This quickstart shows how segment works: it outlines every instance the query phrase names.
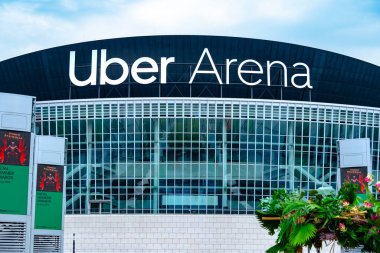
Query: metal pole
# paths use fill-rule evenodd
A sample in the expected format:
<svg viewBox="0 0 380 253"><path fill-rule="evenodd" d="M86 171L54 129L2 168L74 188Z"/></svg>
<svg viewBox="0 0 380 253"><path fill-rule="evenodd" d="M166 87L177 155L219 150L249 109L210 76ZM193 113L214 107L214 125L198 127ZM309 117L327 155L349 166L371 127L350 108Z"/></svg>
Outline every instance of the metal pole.
<svg viewBox="0 0 380 253"><path fill-rule="evenodd" d="M73 233L73 251L71 252L75 253L75 233Z"/></svg>

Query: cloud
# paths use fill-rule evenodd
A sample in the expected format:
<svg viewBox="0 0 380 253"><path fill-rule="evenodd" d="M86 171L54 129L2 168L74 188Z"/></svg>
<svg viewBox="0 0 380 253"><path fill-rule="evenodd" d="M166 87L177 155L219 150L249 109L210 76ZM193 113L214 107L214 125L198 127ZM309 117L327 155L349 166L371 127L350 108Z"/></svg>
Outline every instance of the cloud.
<svg viewBox="0 0 380 253"><path fill-rule="evenodd" d="M47 0L34 2L19 0L0 4L0 32L2 36L0 43L0 60L41 49L67 44L99 39L133 36L165 34L201 34L235 36L269 39L314 46L334 51L342 52L340 45L342 40L347 44L354 37L351 32L363 34L365 38L371 37L376 38L373 34L377 32L378 25L374 25L374 15L366 15L366 19L358 18L365 10L355 13L356 8L345 8L336 12L334 1L328 0L317 0L313 1L295 0L284 1L280 0L255 1L249 0L226 0L222 1L206 0L141 0L137 1L111 0L106 1L86 0L79 1L71 0ZM326 18L325 12L333 18ZM365 32L359 28L365 26Z"/></svg>
<svg viewBox="0 0 380 253"><path fill-rule="evenodd" d="M60 0L59 5L63 8L68 11L77 11L79 10L79 6L78 1L74 0Z"/></svg>
<svg viewBox="0 0 380 253"><path fill-rule="evenodd" d="M162 0L160 1L148 0L133 4L132 6L126 6L125 12L130 18L130 20L137 24L141 24L146 27L159 28L176 31L194 28L202 28L201 24L205 27L215 27L232 26L240 23L244 13L242 9L232 1L221 1L216 4L212 1L208 0L180 1L172 0Z"/></svg>
<svg viewBox="0 0 380 253"><path fill-rule="evenodd" d="M357 58L361 60L373 63L376 65L380 66L380 60L379 62L380 56L380 46L374 46L370 47L355 47L347 48L346 51L351 53L350 55L355 58Z"/></svg>
<svg viewBox="0 0 380 253"><path fill-rule="evenodd" d="M246 14L250 14L253 20L260 20L263 22L269 22L273 23L286 22L287 24L294 23L299 23L303 22L311 16L315 12L326 5L327 1L323 0L312 1L296 0L291 1L273 0L266 1L251 1L251 12Z"/></svg>
<svg viewBox="0 0 380 253"><path fill-rule="evenodd" d="M33 31L28 30L34 26L39 30L44 30L50 27L50 23L49 18L44 15L36 15L34 12L36 5L28 4L29 5L17 4L13 4L11 5L2 5L0 8L1 13L0 14L0 28L2 33L7 32L9 33L6 35L13 35L28 33ZM3 37L3 39L7 39L7 37Z"/></svg>
<svg viewBox="0 0 380 253"><path fill-rule="evenodd" d="M29 4L14 3L16 4L6 4L0 5L0 31L2 38L0 41L0 60L10 57L40 49L53 46L57 43L57 39L64 37L62 32L69 31L74 28L71 24L52 15L37 12L39 5L27 3Z"/></svg>

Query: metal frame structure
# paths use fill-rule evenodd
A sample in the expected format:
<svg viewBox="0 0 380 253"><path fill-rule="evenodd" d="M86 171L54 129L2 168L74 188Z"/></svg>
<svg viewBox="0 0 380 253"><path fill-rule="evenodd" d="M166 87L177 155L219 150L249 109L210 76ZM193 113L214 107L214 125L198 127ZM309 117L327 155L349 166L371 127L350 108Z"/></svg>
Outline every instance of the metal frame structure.
<svg viewBox="0 0 380 253"><path fill-rule="evenodd" d="M277 188L308 190L324 186L336 187L337 157L337 140L352 138L370 138L374 175L378 180L380 110L376 108L333 104L269 100L182 98L136 98L130 99L75 100L36 102L36 126L38 134L66 137L68 141L67 194L67 214L110 213L198 213L251 214L262 197L270 196Z"/></svg>

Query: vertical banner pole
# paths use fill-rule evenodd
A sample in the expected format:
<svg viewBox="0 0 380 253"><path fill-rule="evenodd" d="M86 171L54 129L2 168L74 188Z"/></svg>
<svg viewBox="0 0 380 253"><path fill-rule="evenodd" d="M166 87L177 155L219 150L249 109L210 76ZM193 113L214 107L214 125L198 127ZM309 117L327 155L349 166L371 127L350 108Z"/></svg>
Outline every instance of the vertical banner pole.
<svg viewBox="0 0 380 253"><path fill-rule="evenodd" d="M33 198L32 233L31 241L34 249L38 252L63 252L64 221L65 203L65 170L66 140L65 138L46 136L36 136L35 141L34 172Z"/></svg>
<svg viewBox="0 0 380 253"><path fill-rule="evenodd" d="M73 233L73 253L75 253L75 233Z"/></svg>
<svg viewBox="0 0 380 253"><path fill-rule="evenodd" d="M33 139L32 128L33 110L35 101L34 97L4 93L0 93L0 238L2 243L0 243L0 252L15 252L30 253L31 212L31 194L33 155Z"/></svg>
<svg viewBox="0 0 380 253"><path fill-rule="evenodd" d="M371 151L370 148L370 138L363 138L361 139L353 139L339 140L339 166L338 173L337 188L339 189L344 182L348 180L353 183L358 184L358 194L365 195L365 184L364 179L367 175L372 173Z"/></svg>

